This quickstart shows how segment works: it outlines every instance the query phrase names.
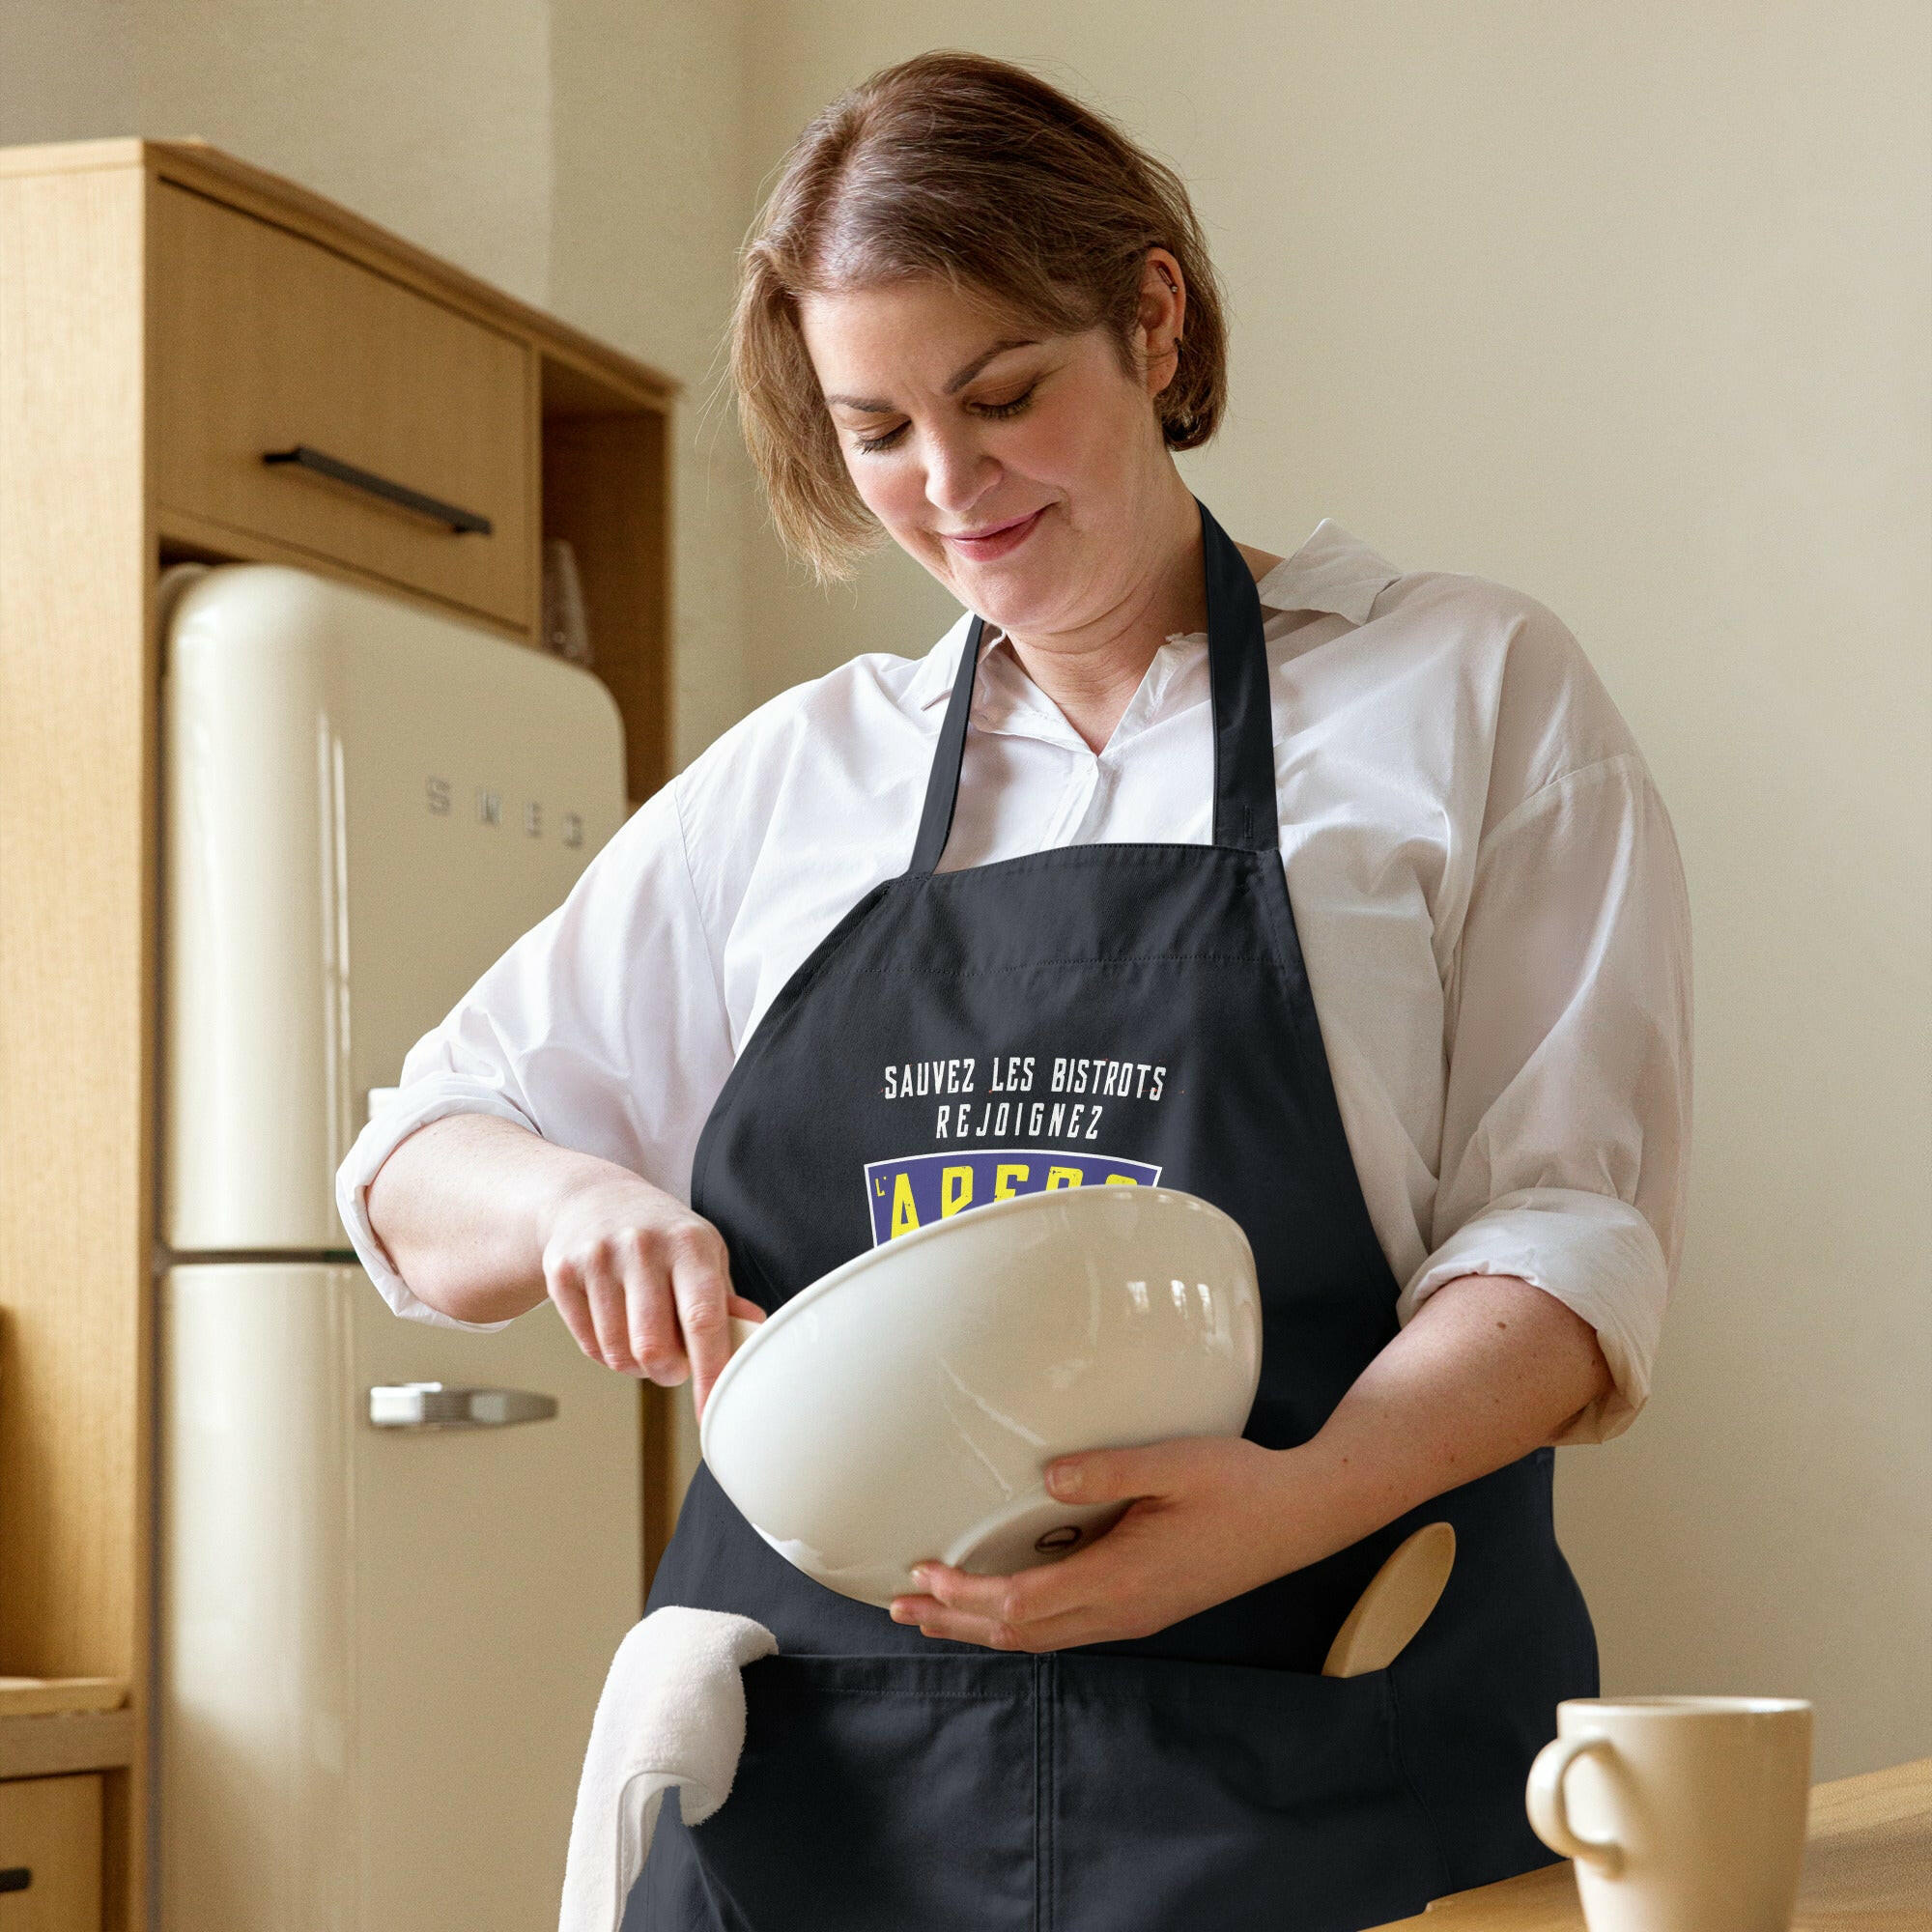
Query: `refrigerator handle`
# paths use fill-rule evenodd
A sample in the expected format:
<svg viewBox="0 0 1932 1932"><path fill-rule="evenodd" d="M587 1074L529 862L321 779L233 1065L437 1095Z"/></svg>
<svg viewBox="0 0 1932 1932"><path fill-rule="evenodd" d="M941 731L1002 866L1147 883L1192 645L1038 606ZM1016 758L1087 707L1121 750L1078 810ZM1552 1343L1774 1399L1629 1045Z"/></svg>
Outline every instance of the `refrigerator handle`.
<svg viewBox="0 0 1932 1932"><path fill-rule="evenodd" d="M528 1390L446 1385L436 1380L371 1387L368 1396L368 1421L377 1428L418 1431L459 1428L494 1428L551 1419L559 1413L556 1398Z"/></svg>

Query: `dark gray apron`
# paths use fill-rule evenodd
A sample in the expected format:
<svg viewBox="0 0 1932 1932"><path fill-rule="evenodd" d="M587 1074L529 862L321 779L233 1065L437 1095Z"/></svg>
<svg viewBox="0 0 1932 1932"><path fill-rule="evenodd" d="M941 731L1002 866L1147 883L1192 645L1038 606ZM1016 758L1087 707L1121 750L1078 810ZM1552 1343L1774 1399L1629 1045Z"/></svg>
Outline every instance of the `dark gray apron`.
<svg viewBox="0 0 1932 1932"><path fill-rule="evenodd" d="M772 1629L781 1653L747 1666L748 1739L728 1801L695 1828L668 1802L627 1923L671 1932L1340 1932L1420 1912L1430 1898L1550 1861L1524 1817L1524 1780L1562 1698L1598 1692L1594 1630L1551 1527L1551 1448L1431 1500L1347 1549L1142 1638L1031 1655L933 1638L806 1578L764 1544L700 1465L647 1600L740 1611ZM1255 1249L1264 1314L1261 1385L1243 1434L1274 1450L1305 1442L1395 1332L1398 1288L1373 1230L1337 1107L1280 858L1266 660L1259 598L1241 554L1202 505L1214 737L1213 844L1099 842L935 873L952 824L983 620L972 621L939 740L911 867L867 894L810 953L762 1018L719 1095L695 1154L692 1202L725 1236L736 1289L770 1311L857 1253L938 1212L945 1166L989 1179L994 1165L1022 1169L1022 1191L1069 1166L1095 1182L1120 1172L1203 1195L1237 1219ZM1438 1519L1455 1524L1458 1560L1436 1611L1392 1667L1349 1680L1319 1675L1330 1639L1380 1562L1414 1527ZM932 1062L972 1061L970 1095L929 1077Z"/></svg>

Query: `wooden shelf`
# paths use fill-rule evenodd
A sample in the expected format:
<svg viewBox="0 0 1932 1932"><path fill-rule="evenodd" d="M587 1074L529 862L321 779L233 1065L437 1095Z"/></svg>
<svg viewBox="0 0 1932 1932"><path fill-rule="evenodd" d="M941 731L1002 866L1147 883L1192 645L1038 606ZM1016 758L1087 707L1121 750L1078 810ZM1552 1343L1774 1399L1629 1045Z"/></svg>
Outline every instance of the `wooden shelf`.
<svg viewBox="0 0 1932 1932"><path fill-rule="evenodd" d="M119 1710L128 1700L128 1683L110 1678L51 1678L0 1676L0 1718L51 1716Z"/></svg>
<svg viewBox="0 0 1932 1932"><path fill-rule="evenodd" d="M669 777L666 695L668 689L668 436L662 409L545 357L543 369L540 503L542 538L566 540L575 552L592 654L591 668L616 699L625 729L628 799L646 799Z"/></svg>
<svg viewBox="0 0 1932 1932"><path fill-rule="evenodd" d="M137 1743L135 1713L129 1708L109 1711L43 1716L0 1716L0 1779L125 1769L132 1764Z"/></svg>

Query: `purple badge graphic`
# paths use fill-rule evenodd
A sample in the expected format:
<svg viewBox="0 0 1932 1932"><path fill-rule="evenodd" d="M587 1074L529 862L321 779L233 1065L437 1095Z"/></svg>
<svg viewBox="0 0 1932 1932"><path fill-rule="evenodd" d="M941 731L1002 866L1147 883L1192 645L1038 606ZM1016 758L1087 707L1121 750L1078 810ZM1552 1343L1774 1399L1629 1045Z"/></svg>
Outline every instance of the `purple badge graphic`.
<svg viewBox="0 0 1932 1932"><path fill-rule="evenodd" d="M1064 1150L1022 1149L959 1151L902 1156L867 1164L865 1169L874 1245L977 1206L1013 1196L1089 1185L1154 1185L1161 1172L1158 1165Z"/></svg>

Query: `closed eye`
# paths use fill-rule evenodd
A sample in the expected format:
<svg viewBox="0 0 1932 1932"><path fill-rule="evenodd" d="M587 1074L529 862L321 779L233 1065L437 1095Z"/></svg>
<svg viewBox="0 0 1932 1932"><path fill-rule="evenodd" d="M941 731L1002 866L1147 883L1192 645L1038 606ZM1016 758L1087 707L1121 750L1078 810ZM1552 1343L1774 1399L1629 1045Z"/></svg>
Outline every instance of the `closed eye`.
<svg viewBox="0 0 1932 1932"><path fill-rule="evenodd" d="M993 419L1006 419L1021 414L1030 404L1037 386L1036 383L1016 396L1003 403L975 405L980 415ZM894 447L902 438L907 425L902 424L880 437L856 439L855 446L862 452L869 454L880 453Z"/></svg>

